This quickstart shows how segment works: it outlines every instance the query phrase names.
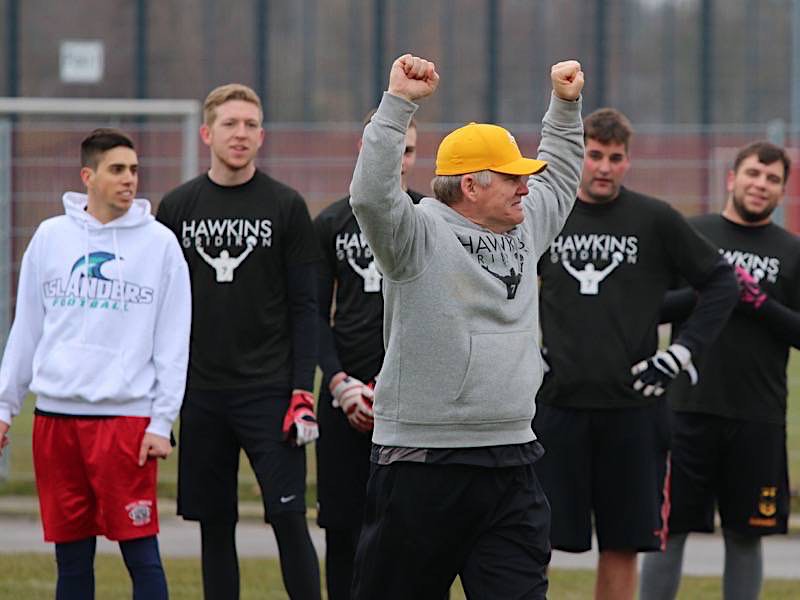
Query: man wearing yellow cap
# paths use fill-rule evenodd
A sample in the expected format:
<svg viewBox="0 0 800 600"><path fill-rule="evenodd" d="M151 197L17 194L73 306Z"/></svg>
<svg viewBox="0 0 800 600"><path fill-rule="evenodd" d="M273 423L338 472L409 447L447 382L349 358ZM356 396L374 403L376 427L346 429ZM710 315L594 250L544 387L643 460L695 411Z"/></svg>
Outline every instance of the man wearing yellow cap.
<svg viewBox="0 0 800 600"><path fill-rule="evenodd" d="M385 300L384 337L387 352L375 392L372 472L368 485L364 524L356 556L353 598L442 598L458 574L469 597L546 597L550 511L532 465L544 453L531 428L535 396L543 375L539 349L537 260L557 235L573 205L581 170L583 151L580 99L584 76L577 61L560 62L552 68L553 95L543 122L539 160L523 157L511 133L495 125L470 123L447 136L438 148L434 195L413 206L401 189L400 169L406 128L417 107L414 102L435 92L439 79L432 62L405 54L393 63L387 92L365 132L350 191L353 210L383 275Z"/></svg>

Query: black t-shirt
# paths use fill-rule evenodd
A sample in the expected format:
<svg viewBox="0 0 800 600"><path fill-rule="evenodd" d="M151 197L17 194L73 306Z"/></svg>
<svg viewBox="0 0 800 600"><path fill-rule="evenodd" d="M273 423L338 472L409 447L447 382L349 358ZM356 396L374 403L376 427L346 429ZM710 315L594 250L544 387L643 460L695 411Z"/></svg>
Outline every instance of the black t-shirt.
<svg viewBox="0 0 800 600"><path fill-rule="evenodd" d="M253 178L239 186L219 186L204 174L167 193L158 208L157 219L173 231L181 244L189 267L193 296L193 312L188 386L193 389L224 389L260 386L290 387L292 382L292 343L289 301L287 291L287 270L293 266L317 261L319 255L312 225L306 204L298 192L257 170Z"/></svg>
<svg viewBox="0 0 800 600"><path fill-rule="evenodd" d="M750 314L736 310L714 344L697 361L700 377L697 386L690 386L682 378L669 388L668 396L674 410L704 413L727 417L779 424L785 424L787 391L786 370L790 345L764 323L758 313ZM760 286L770 298L793 310L800 310L800 239L775 224L753 227L738 225L717 214L693 218L690 223L717 246L728 261L745 269L758 280Z"/></svg>
<svg viewBox="0 0 800 600"><path fill-rule="evenodd" d="M653 355L657 348L657 328L664 293L683 276L694 287L702 286L719 262L719 256L715 248L691 228L683 217L664 202L622 188L618 197L608 204L591 204L578 200L562 231L538 262L541 279L540 314L546 359L550 367L536 400L542 404L580 408L620 408L652 403L632 388L631 366Z"/></svg>
<svg viewBox="0 0 800 600"><path fill-rule="evenodd" d="M320 310L324 316L329 315L335 286L335 298L332 325L335 349L326 349L323 342L321 352L334 351L337 356L333 358L323 356L320 361L324 371L329 371L337 358L342 370L365 382L374 378L380 369L384 358L382 276L378 270L371 250L354 216L349 203L349 196L333 203L319 214L313 222L322 251L323 259L320 269ZM409 189L408 193L415 205L421 200L422 195ZM330 377L334 373L326 372L325 376Z"/></svg>

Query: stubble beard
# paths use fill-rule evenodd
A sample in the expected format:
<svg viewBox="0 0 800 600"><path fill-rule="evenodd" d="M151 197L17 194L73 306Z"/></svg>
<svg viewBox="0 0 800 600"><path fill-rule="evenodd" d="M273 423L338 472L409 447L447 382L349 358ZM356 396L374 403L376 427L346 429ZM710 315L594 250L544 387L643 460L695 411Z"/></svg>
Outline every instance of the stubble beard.
<svg viewBox="0 0 800 600"><path fill-rule="evenodd" d="M749 223L756 223L764 220L770 218L775 209L777 204L769 206L763 210L758 212L751 211L747 209L741 196L734 194L732 198L732 204L734 209L741 219Z"/></svg>

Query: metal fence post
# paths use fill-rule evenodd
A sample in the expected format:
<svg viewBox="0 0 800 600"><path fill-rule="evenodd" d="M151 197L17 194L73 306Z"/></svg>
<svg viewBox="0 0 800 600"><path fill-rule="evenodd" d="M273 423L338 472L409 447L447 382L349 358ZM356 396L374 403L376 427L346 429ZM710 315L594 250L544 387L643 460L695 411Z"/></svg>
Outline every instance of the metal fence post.
<svg viewBox="0 0 800 600"><path fill-rule="evenodd" d="M2 347L4 348L10 326L10 307L12 268L12 254L11 243L12 239L11 220L11 155L12 133L12 119L5 118L0 120L0 334L2 338ZM0 481L8 480L10 468L10 444L3 451L0 461Z"/></svg>
<svg viewBox="0 0 800 600"><path fill-rule="evenodd" d="M786 147L787 137L787 123L782 119L773 119L768 122L766 128L766 137L768 141L782 148ZM785 203L783 202L776 207L772 215L773 222L785 228Z"/></svg>

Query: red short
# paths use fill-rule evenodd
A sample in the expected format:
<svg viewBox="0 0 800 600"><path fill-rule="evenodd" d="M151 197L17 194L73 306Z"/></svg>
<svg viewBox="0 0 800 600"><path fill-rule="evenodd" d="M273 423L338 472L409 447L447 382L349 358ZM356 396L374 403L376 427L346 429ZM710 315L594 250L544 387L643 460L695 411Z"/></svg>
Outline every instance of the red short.
<svg viewBox="0 0 800 600"><path fill-rule="evenodd" d="M158 517L156 500L157 460L150 457L143 468L138 466L139 449L150 418L141 417L84 418L78 417L57 417L36 415L34 423L33 440L33 457L45 541L64 543L99 535L118 541L148 537L158 533Z"/></svg>

